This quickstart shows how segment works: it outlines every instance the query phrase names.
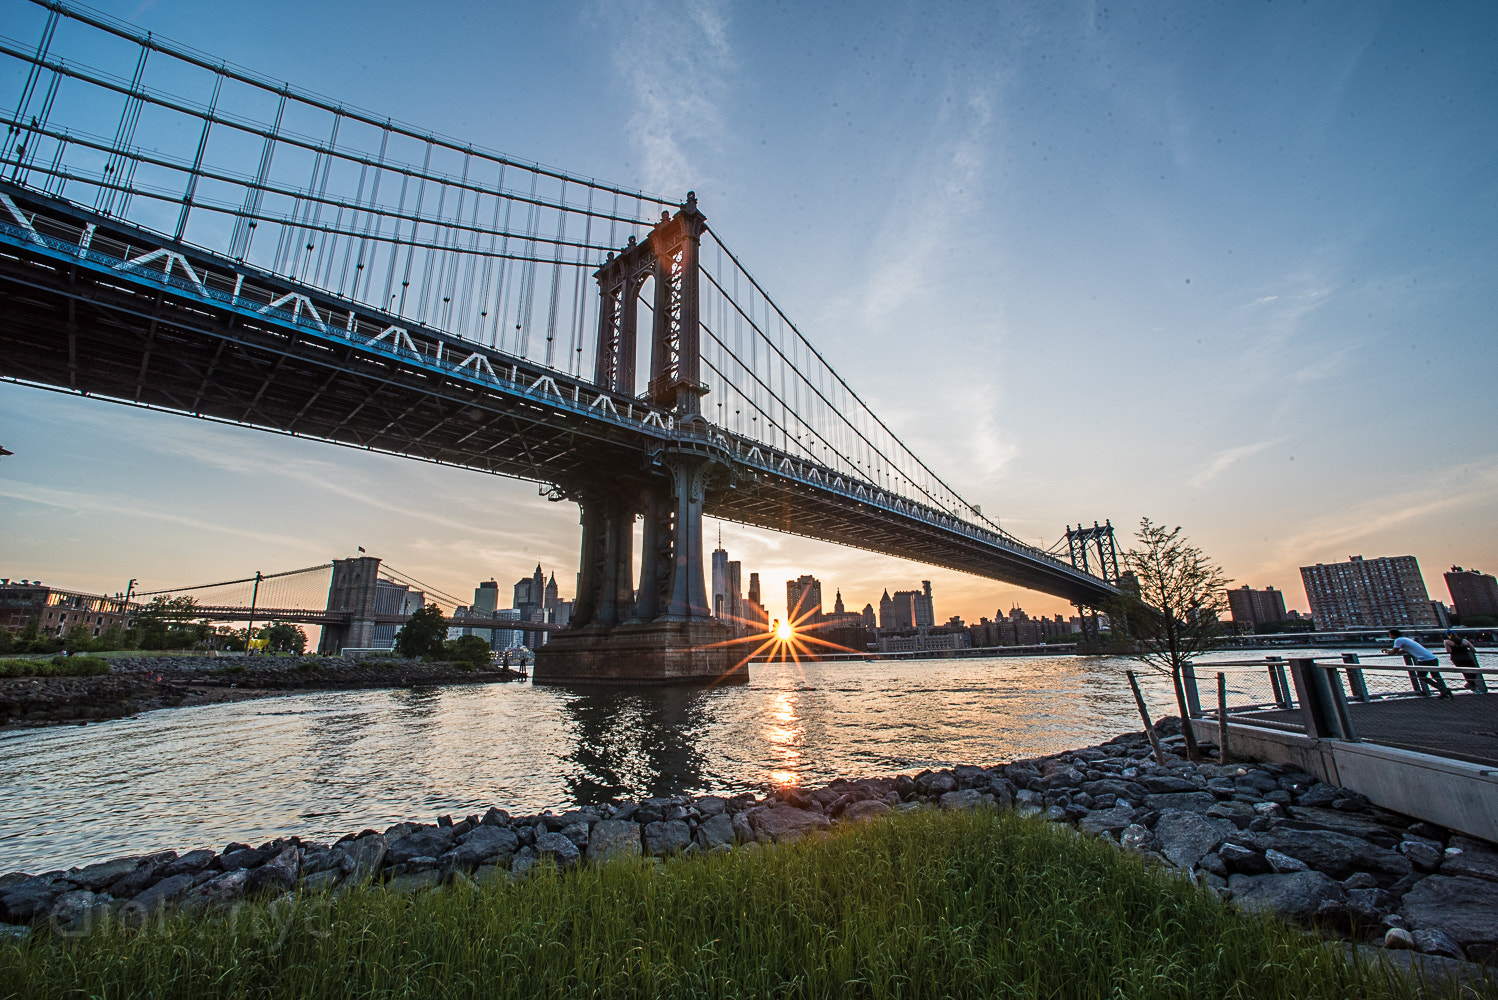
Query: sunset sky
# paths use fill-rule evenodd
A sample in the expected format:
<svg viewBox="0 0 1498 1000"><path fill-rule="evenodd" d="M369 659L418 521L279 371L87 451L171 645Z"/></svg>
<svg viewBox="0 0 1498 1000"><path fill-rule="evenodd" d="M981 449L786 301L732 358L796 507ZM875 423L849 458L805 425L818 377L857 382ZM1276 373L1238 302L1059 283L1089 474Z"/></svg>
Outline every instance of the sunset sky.
<svg viewBox="0 0 1498 1000"><path fill-rule="evenodd" d="M1107 519L1129 532L1142 516L1182 527L1237 583L1284 588L1290 606L1307 610L1297 566L1361 556L1417 555L1432 598L1450 601L1440 574L1452 564L1498 570L1498 8L1490 3L1162 3L554 4L96 0L111 15L279 80L491 149L674 198L694 189L713 226L841 374L935 471L1022 540L1050 547L1069 523ZM461 596L492 576L506 586L541 563L570 597L579 541L576 506L549 503L529 484L0 383L0 528L0 575L86 590L151 589L311 565L365 548L407 573ZM785 580L810 571L854 607L932 579L938 617L1071 611L1061 600L960 574L725 524L723 545L763 580L773 613L781 613ZM33 47L46 12L19 0L0 0L0 33ZM20 80L3 77L0 101L13 108Z"/></svg>

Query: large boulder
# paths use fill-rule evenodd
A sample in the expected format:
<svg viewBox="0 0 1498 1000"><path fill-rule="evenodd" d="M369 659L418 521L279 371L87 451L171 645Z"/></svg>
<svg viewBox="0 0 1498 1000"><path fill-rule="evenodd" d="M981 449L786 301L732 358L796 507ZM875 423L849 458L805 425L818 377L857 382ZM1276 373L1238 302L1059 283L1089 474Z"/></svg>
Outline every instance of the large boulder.
<svg viewBox="0 0 1498 1000"><path fill-rule="evenodd" d="M976 788L967 788L943 793L939 798L940 807L945 810L951 811L974 808L980 803L982 792Z"/></svg>
<svg viewBox="0 0 1498 1000"><path fill-rule="evenodd" d="M726 813L718 813L705 819L699 824L695 836L696 841L704 850L733 844L734 832L731 818Z"/></svg>
<svg viewBox="0 0 1498 1000"><path fill-rule="evenodd" d="M145 860L144 856L128 856L90 865L68 875L67 880L82 888L97 892L130 875Z"/></svg>
<svg viewBox="0 0 1498 1000"><path fill-rule="evenodd" d="M250 895L288 891L295 887L299 872L299 861L297 847L287 846L273 858L249 872L249 876L246 886L246 893Z"/></svg>
<svg viewBox="0 0 1498 1000"><path fill-rule="evenodd" d="M1228 837L1237 833L1237 828L1230 820L1209 818L1194 812L1179 810L1164 810L1152 830L1160 844L1160 852L1177 867L1188 870L1197 865L1204 855L1213 850Z"/></svg>
<svg viewBox="0 0 1498 1000"><path fill-rule="evenodd" d="M850 804L842 812L841 819L850 822L856 822L888 814L891 807L885 802L875 799L865 799Z"/></svg>
<svg viewBox="0 0 1498 1000"><path fill-rule="evenodd" d="M1450 846L1452 850L1443 857L1440 867L1441 874L1451 876L1467 876L1498 882L1498 854L1486 843L1465 837L1457 836L1451 838Z"/></svg>
<svg viewBox="0 0 1498 1000"><path fill-rule="evenodd" d="M1112 794L1119 798L1128 800L1134 803L1139 803L1148 792L1142 785L1137 782L1119 779L1105 778L1092 781L1084 782L1081 787L1083 791L1095 797L1105 794Z"/></svg>
<svg viewBox="0 0 1498 1000"><path fill-rule="evenodd" d="M643 831L644 846L647 853L654 856L665 856L686 848L691 842L691 832L688 824L681 820L662 820L646 824Z"/></svg>
<svg viewBox="0 0 1498 1000"><path fill-rule="evenodd" d="M54 931L71 936L78 936L89 933L97 922L102 922L110 911L110 897L106 895L101 896L83 888L61 894L54 902L49 913L49 922Z"/></svg>
<svg viewBox="0 0 1498 1000"><path fill-rule="evenodd" d="M581 858L581 852L572 840L558 832L548 832L537 836L535 846L538 856L542 858L550 858L559 866L566 867L577 863Z"/></svg>
<svg viewBox="0 0 1498 1000"><path fill-rule="evenodd" d="M25 923L46 913L57 897L75 887L68 882L59 882L47 877L37 877L11 887L9 891L0 896L0 920L9 923Z"/></svg>
<svg viewBox="0 0 1498 1000"><path fill-rule="evenodd" d="M1390 849L1396 848L1401 839L1402 833L1392 827L1358 815L1327 808L1315 808L1296 805L1288 808L1288 818L1281 825L1285 827L1305 829L1325 829L1362 838L1378 846Z"/></svg>
<svg viewBox="0 0 1498 1000"><path fill-rule="evenodd" d="M351 841L346 841L334 848L335 853L340 854L339 867L345 873L344 884L355 884L370 880L381 870L388 852L386 836L376 833L371 833Z"/></svg>
<svg viewBox="0 0 1498 1000"><path fill-rule="evenodd" d="M1215 804L1216 800L1212 793L1205 791L1178 791L1166 793L1148 794L1144 797L1144 805L1153 810L1187 810L1195 812L1204 812Z"/></svg>
<svg viewBox="0 0 1498 1000"><path fill-rule="evenodd" d="M162 868L160 873L164 878L182 874L197 874L210 866L216 857L215 851L204 849L190 851L166 865Z"/></svg>
<svg viewBox="0 0 1498 1000"><path fill-rule="evenodd" d="M455 837L451 827L436 826L423 828L408 834L388 845L387 858L391 864L401 864L417 857L437 857L447 852L454 845Z"/></svg>
<svg viewBox="0 0 1498 1000"><path fill-rule="evenodd" d="M140 917L158 912L187 894L193 888L194 876L183 874L160 880L131 899L122 910L122 915L130 914Z"/></svg>
<svg viewBox="0 0 1498 1000"><path fill-rule="evenodd" d="M1099 834L1105 831L1116 833L1128 827L1133 821L1137 811L1130 805L1117 805L1111 808L1093 810L1079 822L1079 828L1085 832Z"/></svg>
<svg viewBox="0 0 1498 1000"><path fill-rule="evenodd" d="M920 774L915 780L916 790L923 796L938 796L947 792L957 790L958 786L958 779L951 771L936 771Z"/></svg>
<svg viewBox="0 0 1498 1000"><path fill-rule="evenodd" d="M230 906L243 898L249 881L250 870L237 869L217 876L193 888L182 901L181 908L186 911L196 913L209 909Z"/></svg>
<svg viewBox="0 0 1498 1000"><path fill-rule="evenodd" d="M1412 873L1412 865L1408 858L1394 851L1379 847L1358 837L1325 830L1298 830L1282 826L1253 836L1253 846L1260 851L1275 850L1305 863L1311 868L1339 879L1345 878L1356 871L1366 871L1374 874L1387 884Z"/></svg>
<svg viewBox="0 0 1498 1000"><path fill-rule="evenodd" d="M1346 904L1346 891L1342 885L1318 870L1284 874L1271 874L1255 876L1236 874L1230 877L1228 886L1232 893L1234 905L1249 913L1269 912L1300 920L1311 920L1327 903Z"/></svg>
<svg viewBox="0 0 1498 1000"><path fill-rule="evenodd" d="M749 822L757 838L763 841L788 842L798 839L813 831L829 829L830 823L825 815L809 810L798 809L788 806L778 805L750 812Z"/></svg>
<svg viewBox="0 0 1498 1000"><path fill-rule="evenodd" d="M1171 793L1189 793L1203 790L1190 780L1173 775L1140 775L1135 780L1146 789L1148 793L1158 794Z"/></svg>
<svg viewBox="0 0 1498 1000"><path fill-rule="evenodd" d="M620 857L640 856L642 849L641 833L639 824L629 820L604 820L594 825L590 833L587 854L588 860L601 862Z"/></svg>
<svg viewBox="0 0 1498 1000"><path fill-rule="evenodd" d="M1402 896L1401 914L1413 930L1442 930L1462 945L1472 957L1485 958L1498 950L1498 884L1481 878L1443 875L1428 875Z"/></svg>
<svg viewBox="0 0 1498 1000"><path fill-rule="evenodd" d="M459 844L444 856L452 859L457 866L467 870L496 858L504 857L499 863L508 868L511 859L504 855L513 855L519 848L519 841L514 832L506 828L489 825L481 825L463 835Z"/></svg>

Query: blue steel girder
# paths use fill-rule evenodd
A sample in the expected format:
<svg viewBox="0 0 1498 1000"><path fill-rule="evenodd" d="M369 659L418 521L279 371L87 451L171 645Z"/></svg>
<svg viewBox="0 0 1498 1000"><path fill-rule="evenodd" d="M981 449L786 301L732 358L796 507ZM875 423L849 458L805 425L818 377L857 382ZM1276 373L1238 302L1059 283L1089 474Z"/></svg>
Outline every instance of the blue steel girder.
<svg viewBox="0 0 1498 1000"><path fill-rule="evenodd" d="M1009 537L710 424L699 416L686 421L646 401L450 335L417 326L15 185L0 184L0 378L575 489L595 482L660 484L663 475L651 459L664 449L699 448L721 467L703 509L710 516L940 565L1095 605L1115 592L1109 584Z"/></svg>

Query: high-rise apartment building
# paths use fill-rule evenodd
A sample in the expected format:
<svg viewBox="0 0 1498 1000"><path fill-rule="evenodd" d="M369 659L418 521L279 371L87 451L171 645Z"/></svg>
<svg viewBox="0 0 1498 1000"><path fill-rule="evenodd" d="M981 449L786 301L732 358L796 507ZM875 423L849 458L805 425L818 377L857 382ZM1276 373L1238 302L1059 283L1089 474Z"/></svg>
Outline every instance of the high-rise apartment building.
<svg viewBox="0 0 1498 1000"><path fill-rule="evenodd" d="M822 595L819 580L809 575L804 575L795 580L787 582L787 611L789 619L794 622L803 621L814 624L822 619Z"/></svg>
<svg viewBox="0 0 1498 1000"><path fill-rule="evenodd" d="M1356 627L1434 627L1438 625L1415 557L1410 555L1367 560L1355 555L1346 563L1320 564L1300 568L1312 615L1319 629L1336 629Z"/></svg>
<svg viewBox="0 0 1498 1000"><path fill-rule="evenodd" d="M1270 586L1262 590L1255 590L1246 585L1226 591L1234 623L1253 625L1276 623L1286 620L1287 614L1283 593Z"/></svg>
<svg viewBox="0 0 1498 1000"><path fill-rule="evenodd" d="M1459 616L1484 615L1498 617L1498 578L1490 574L1484 574L1475 569L1465 570L1459 566L1455 566L1444 575L1455 613Z"/></svg>

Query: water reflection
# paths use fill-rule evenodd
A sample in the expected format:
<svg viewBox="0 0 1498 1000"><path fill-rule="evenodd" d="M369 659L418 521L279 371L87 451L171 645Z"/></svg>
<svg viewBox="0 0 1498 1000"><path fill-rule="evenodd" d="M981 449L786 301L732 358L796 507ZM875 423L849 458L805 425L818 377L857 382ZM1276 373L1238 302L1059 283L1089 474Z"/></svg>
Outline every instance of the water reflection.
<svg viewBox="0 0 1498 1000"><path fill-rule="evenodd" d="M571 800L578 803L596 803L627 796L667 796L704 787L703 761L699 746L701 732L713 724L711 705L715 689L691 687L630 688L570 688L559 702L569 724L573 747L564 762L563 783Z"/></svg>
<svg viewBox="0 0 1498 1000"><path fill-rule="evenodd" d="M1059 658L769 664L756 667L751 684L717 688L561 689L517 684L299 694L267 700L166 711L86 726L0 732L0 768L7 781L0 799L0 872L93 861L128 853L264 840L290 833L321 840L406 819L481 812L493 804L521 813L613 798L711 791L729 794L779 783L819 784L838 776L884 774L964 762L986 763L1077 747L1139 726L1120 660ZM1174 712L1166 677L1140 674L1153 713Z"/></svg>

